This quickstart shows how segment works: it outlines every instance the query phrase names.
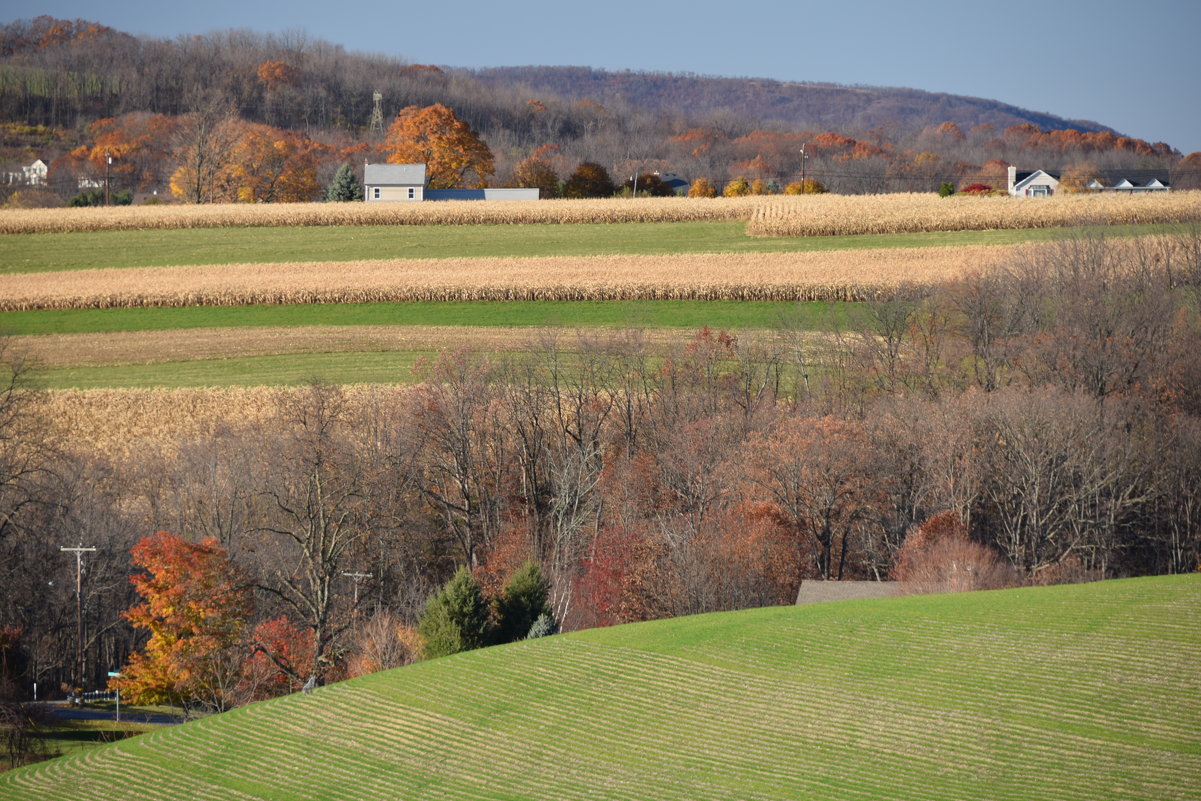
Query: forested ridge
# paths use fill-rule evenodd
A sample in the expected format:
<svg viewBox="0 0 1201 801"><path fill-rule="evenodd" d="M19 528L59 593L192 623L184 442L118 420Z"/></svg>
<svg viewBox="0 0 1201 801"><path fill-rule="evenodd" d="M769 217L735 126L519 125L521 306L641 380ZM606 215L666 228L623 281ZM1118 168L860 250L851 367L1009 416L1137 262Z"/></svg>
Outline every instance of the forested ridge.
<svg viewBox="0 0 1201 801"><path fill-rule="evenodd" d="M313 175L296 194L266 200L316 199L340 164L384 159L384 130L405 108L444 105L484 140L496 163L491 185L561 186L582 162L601 164L620 183L633 174L676 173L690 182L703 178L718 190L739 177L774 192L806 175L835 192L936 191L943 184L1004 186L1006 167L1061 169L1152 168L1177 171L1181 188L1196 178L1196 166L1169 145L1125 137L1097 123L1064 120L991 101L911 90L642 73L611 73L583 68L524 67L474 71L405 63L400 56L361 54L299 32L275 35L236 30L166 40L132 36L93 22L41 18L11 22L0 28L0 116L4 123L0 159L14 169L39 157L52 166L51 185L63 199L104 181L120 191L167 193L171 175L183 160L184 139L194 135L196 121L223 115L255 127L264 140L288 140L292 151L305 151ZM115 178L103 170L104 153L117 153ZM520 168L531 156L539 159L539 180ZM137 175L124 159L135 152L161 155L138 158ZM372 126L375 93L379 93L381 117Z"/></svg>

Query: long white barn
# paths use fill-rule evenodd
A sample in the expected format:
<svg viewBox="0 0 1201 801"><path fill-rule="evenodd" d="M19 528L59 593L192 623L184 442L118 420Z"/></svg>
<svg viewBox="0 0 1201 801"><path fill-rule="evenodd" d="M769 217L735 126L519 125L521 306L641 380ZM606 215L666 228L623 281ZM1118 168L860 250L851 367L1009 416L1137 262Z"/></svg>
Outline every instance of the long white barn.
<svg viewBox="0 0 1201 801"><path fill-rule="evenodd" d="M538 188L431 189L427 187L426 164L377 164L365 163L364 168L364 192L366 201L407 202L458 200L539 200Z"/></svg>

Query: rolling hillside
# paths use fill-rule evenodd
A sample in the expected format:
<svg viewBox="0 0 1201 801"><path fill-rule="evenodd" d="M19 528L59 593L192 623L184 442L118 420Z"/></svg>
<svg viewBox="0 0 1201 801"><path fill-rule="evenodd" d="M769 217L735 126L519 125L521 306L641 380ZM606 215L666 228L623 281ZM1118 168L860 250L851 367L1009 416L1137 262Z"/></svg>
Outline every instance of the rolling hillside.
<svg viewBox="0 0 1201 801"><path fill-rule="evenodd" d="M916 597L763 609L601 629L463 654L283 698L0 776L0 798L226 799L565 798L686 799L1133 799L1196 799L1201 773L1201 575L986 593Z"/></svg>

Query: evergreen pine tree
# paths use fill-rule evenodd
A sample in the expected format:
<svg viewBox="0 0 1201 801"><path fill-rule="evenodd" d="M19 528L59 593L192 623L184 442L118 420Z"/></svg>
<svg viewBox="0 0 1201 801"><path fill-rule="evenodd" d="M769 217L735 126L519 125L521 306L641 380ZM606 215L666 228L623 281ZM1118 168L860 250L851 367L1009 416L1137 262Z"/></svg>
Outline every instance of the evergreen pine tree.
<svg viewBox="0 0 1201 801"><path fill-rule="evenodd" d="M352 167L344 163L338 169L327 188L326 197L327 202L338 202L359 201L363 200L363 189Z"/></svg>
<svg viewBox="0 0 1201 801"><path fill-rule="evenodd" d="M423 656L428 659L474 649L487 644L490 631L489 610L479 586L466 567L462 567L429 601L418 625L418 631L423 641Z"/></svg>
<svg viewBox="0 0 1201 801"><path fill-rule="evenodd" d="M532 561L528 561L510 576L501 594L494 602L497 622L495 634L495 643L513 642L527 637L536 621L543 616L558 629L548 604L549 585L542 575L539 565Z"/></svg>

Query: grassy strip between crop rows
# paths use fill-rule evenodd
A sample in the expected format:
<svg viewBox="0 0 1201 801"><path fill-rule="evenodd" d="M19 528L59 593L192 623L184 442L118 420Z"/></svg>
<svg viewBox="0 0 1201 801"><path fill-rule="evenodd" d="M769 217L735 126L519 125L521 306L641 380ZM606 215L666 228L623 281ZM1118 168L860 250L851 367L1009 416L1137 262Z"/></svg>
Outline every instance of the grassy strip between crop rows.
<svg viewBox="0 0 1201 801"><path fill-rule="evenodd" d="M514 301L502 303L409 303L223 306L47 310L0 313L0 332L13 335L128 332L237 327L336 326L377 326L596 327L758 329L784 324L808 331L826 326L831 319L845 320L846 304L738 301L612 301L598 302Z"/></svg>
<svg viewBox="0 0 1201 801"><path fill-rule="evenodd" d="M1048 228L820 237L756 238L746 236L744 221L708 222L577 224L530 226L349 226L195 229L167 229L0 235L0 273L131 267L267 262L350 261L367 259L537 257L711 253L804 252L837 250L1017 244L1080 235L1082 229ZM1182 225L1166 224L1104 228L1106 235L1149 235L1181 231Z"/></svg>
<svg viewBox="0 0 1201 801"><path fill-rule="evenodd" d="M131 801L215 798L371 800L404 797L460 799L884 799L1034 801L1195 798L1201 770L1201 577L1194 575L1047 588L770 608L595 630L457 655L290 696L0 775L0 795L13 801L119 797Z"/></svg>

